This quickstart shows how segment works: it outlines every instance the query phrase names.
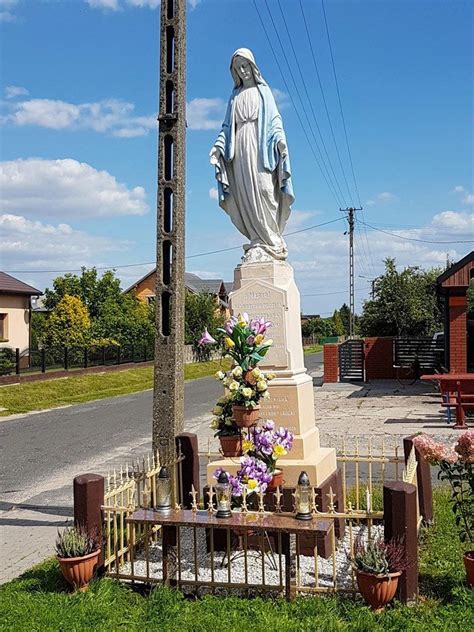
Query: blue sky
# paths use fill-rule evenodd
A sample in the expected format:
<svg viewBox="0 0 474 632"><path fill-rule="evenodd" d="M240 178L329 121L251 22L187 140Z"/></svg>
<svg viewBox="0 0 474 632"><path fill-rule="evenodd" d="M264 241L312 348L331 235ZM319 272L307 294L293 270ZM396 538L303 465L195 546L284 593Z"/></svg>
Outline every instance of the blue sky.
<svg viewBox="0 0 474 632"><path fill-rule="evenodd" d="M2 43L2 207L2 269L16 271L14 275L43 289L57 275L43 271L77 269L82 265L113 266L154 261L156 178L156 117L158 86L159 1L155 0L0 0ZM359 218L372 226L410 238L435 242L474 239L472 135L472 9L468 1L342 1L326 0L325 4L355 172L364 212ZM307 90L340 186L344 186L306 37L299 0L280 0L305 84L301 81L277 0L256 0L279 60L277 65L251 0L195 0L188 4L187 254L191 255L244 243L213 197L214 177L208 159L232 85L228 69L231 53L241 45L252 49L262 73L276 94L284 121L291 157L296 198L288 232L338 218L338 205L319 171L288 94L289 89L304 121L305 117L293 80L301 96L316 136ZM343 221L287 238L305 313L327 314L347 299L347 240ZM448 252L454 260L472 249L472 244L414 242L386 235L359 224L356 233L357 305L368 295L369 280L381 273L383 257L395 256L401 265L442 266ZM334 131L351 192L351 201L357 203L344 139L320 0L302 0ZM237 251L189 259L186 268L203 276L230 279L241 254ZM144 274L151 265L118 269L125 286ZM277 27L290 66L289 70L268 13L268 7Z"/></svg>

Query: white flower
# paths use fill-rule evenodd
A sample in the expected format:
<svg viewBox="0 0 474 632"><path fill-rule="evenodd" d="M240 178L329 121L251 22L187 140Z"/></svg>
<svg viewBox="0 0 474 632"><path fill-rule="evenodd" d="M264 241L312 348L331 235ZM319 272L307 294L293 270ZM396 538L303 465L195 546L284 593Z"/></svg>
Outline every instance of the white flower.
<svg viewBox="0 0 474 632"><path fill-rule="evenodd" d="M262 392L267 390L268 387L266 381L262 380L259 380L256 386L258 391Z"/></svg>
<svg viewBox="0 0 474 632"><path fill-rule="evenodd" d="M231 426L232 424L232 418L228 418L230 417L226 418L225 423L226 426Z"/></svg>
<svg viewBox="0 0 474 632"><path fill-rule="evenodd" d="M244 397L250 399L252 396L253 392L251 388L246 387L241 389L241 392Z"/></svg>
<svg viewBox="0 0 474 632"><path fill-rule="evenodd" d="M232 371L232 375L237 378L241 377L243 373L243 371L241 367L240 366L236 366Z"/></svg>
<svg viewBox="0 0 474 632"><path fill-rule="evenodd" d="M266 379L270 381L276 378L276 377L275 373L267 373L265 377L266 377Z"/></svg>
<svg viewBox="0 0 474 632"><path fill-rule="evenodd" d="M225 373L219 370L215 374L215 378L219 380L224 380L225 376Z"/></svg>
<svg viewBox="0 0 474 632"><path fill-rule="evenodd" d="M220 406L215 406L212 411L213 414L217 416L221 415L223 411L223 408Z"/></svg>
<svg viewBox="0 0 474 632"><path fill-rule="evenodd" d="M263 394L263 396L262 394L263 399L268 399L270 398L270 394L267 389Z"/></svg>
<svg viewBox="0 0 474 632"><path fill-rule="evenodd" d="M233 392L237 391L239 389L239 385L240 386L238 382L234 380L232 380L228 385L229 390Z"/></svg>
<svg viewBox="0 0 474 632"><path fill-rule="evenodd" d="M262 375L262 371L258 368L256 368L252 370L252 376L258 379Z"/></svg>
<svg viewBox="0 0 474 632"><path fill-rule="evenodd" d="M217 429L219 426L219 419L215 418L214 418L211 423L210 425L211 429Z"/></svg>

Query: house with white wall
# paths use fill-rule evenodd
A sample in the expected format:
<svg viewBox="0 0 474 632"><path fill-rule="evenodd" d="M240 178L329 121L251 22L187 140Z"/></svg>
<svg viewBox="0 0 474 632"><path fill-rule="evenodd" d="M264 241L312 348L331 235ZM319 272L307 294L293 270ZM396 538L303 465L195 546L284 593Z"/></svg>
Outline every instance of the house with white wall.
<svg viewBox="0 0 474 632"><path fill-rule="evenodd" d="M30 347L31 325L31 301L33 297L42 295L41 291L19 280L4 272L0 272L0 348L6 347L10 347L14 349L19 348L21 356L28 355L28 350Z"/></svg>

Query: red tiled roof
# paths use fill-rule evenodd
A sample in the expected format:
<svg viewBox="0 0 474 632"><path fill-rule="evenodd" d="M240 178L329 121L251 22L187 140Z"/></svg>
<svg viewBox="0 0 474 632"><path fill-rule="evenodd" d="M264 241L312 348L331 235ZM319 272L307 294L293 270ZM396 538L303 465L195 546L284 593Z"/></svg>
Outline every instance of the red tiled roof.
<svg viewBox="0 0 474 632"><path fill-rule="evenodd" d="M15 278L4 272L0 272L0 293L5 294L23 294L32 296L35 295L41 296L43 292Z"/></svg>

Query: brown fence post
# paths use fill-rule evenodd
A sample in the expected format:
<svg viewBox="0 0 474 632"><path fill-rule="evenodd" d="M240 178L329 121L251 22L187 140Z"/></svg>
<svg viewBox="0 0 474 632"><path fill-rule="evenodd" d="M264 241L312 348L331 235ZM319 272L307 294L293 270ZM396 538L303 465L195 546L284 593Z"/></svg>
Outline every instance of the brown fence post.
<svg viewBox="0 0 474 632"><path fill-rule="evenodd" d="M419 511L425 522L431 522L433 518L432 482L430 465L415 448L415 455L417 462L417 479L418 495ZM405 462L406 463L413 447L413 440L416 434L403 438Z"/></svg>
<svg viewBox="0 0 474 632"><path fill-rule="evenodd" d="M192 504L192 498L191 494L193 485L197 493L197 500L199 500L200 477L199 466L198 441L196 433L185 433L178 434L175 439L177 448L179 446L184 457L180 471L182 476L181 481L183 496L182 501L184 508L190 509Z"/></svg>
<svg viewBox="0 0 474 632"><path fill-rule="evenodd" d="M401 575L398 588L398 598L404 603L415 600L418 592L417 526L416 486L398 481L384 483L383 492L384 514L384 537L386 542L393 538L402 540L405 548L405 560L409 563L409 567Z"/></svg>
<svg viewBox="0 0 474 632"><path fill-rule="evenodd" d="M101 507L104 503L104 477L97 474L90 473L81 475L75 477L73 483L74 509L74 524L77 526L82 526L89 532L97 531L101 542L102 540L102 512ZM104 558L102 545L102 549L98 564L98 569L102 568Z"/></svg>

